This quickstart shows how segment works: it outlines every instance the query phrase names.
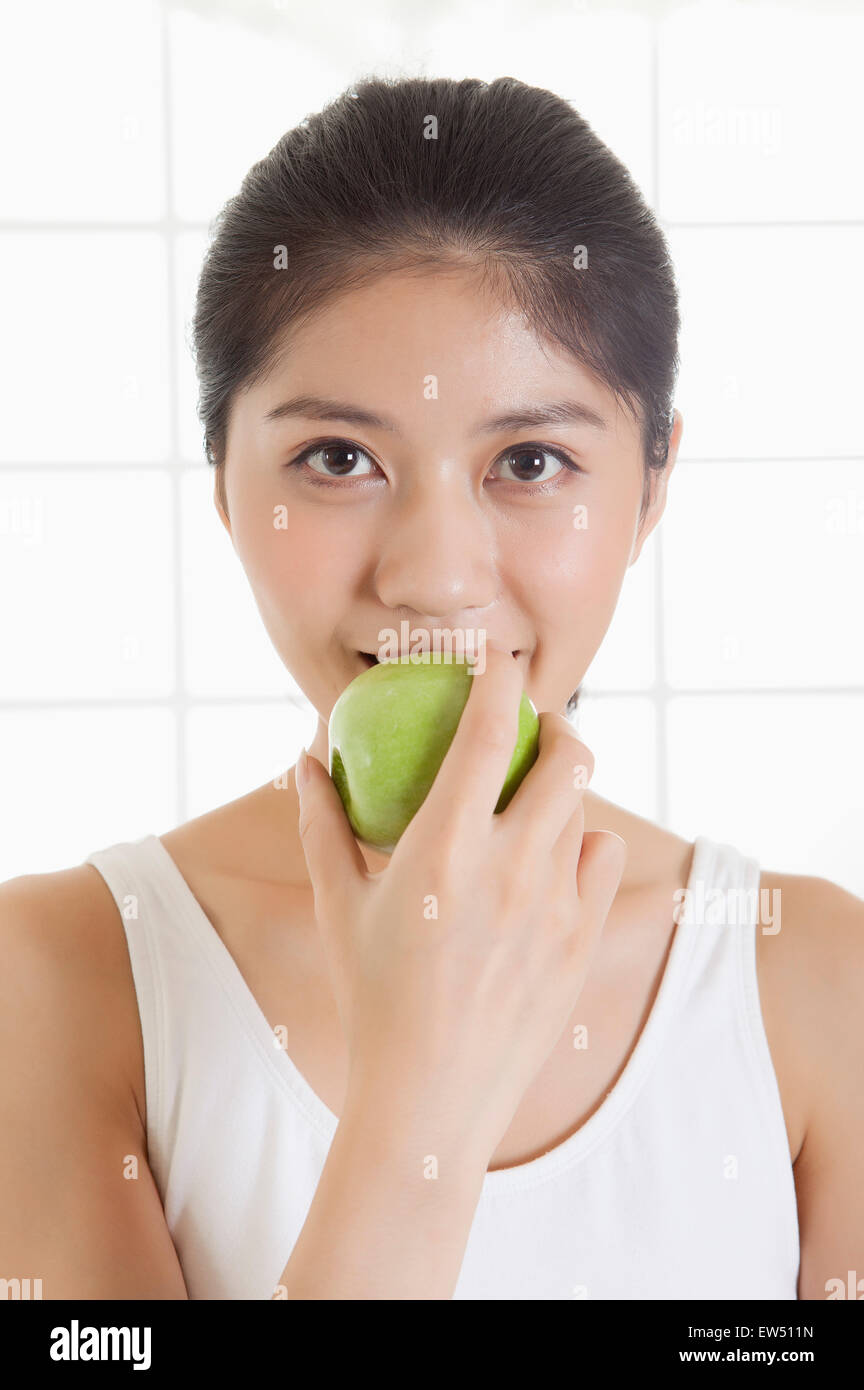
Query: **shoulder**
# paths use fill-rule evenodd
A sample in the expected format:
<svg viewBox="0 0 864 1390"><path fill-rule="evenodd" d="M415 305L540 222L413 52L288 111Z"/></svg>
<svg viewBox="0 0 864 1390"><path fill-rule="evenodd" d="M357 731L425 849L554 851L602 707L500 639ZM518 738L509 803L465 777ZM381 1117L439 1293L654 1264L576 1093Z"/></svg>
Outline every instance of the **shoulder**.
<svg viewBox="0 0 864 1390"><path fill-rule="evenodd" d="M3 961L0 1007L7 1019L17 1015L22 1025L52 1029L68 1055L71 1047L80 1066L110 1092L118 1107L130 1109L137 1122L143 1124L143 1062L136 997L125 935L117 906L103 878L92 865L82 864L52 872L24 875L0 883L0 949Z"/></svg>
<svg viewBox="0 0 864 1390"><path fill-rule="evenodd" d="M828 1078L835 1094L856 1090L864 1058L859 1025L864 1003L864 901L830 880L818 877L763 871L760 878L760 902L756 938L759 975L766 1021L788 1059L802 1097L805 1144L824 1107L824 1095Z"/></svg>
<svg viewBox="0 0 864 1390"><path fill-rule="evenodd" d="M47 965L51 961L72 971L81 970L92 975L92 962L87 959L90 948L108 949L114 960L122 959L122 937L106 929L120 920L116 904L101 874L91 864L81 864L53 872L23 875L0 883L0 926L8 946L16 947L34 959L40 954ZM116 949L109 950L113 940Z"/></svg>
<svg viewBox="0 0 864 1390"><path fill-rule="evenodd" d="M40 1297L92 1299L188 1298L183 1275L149 1164L145 1129L127 1065L137 1013L123 926L111 897L92 865L81 865L58 872L23 876L0 884L0 1115L0 1224L4 1254L12 1272L39 1274Z"/></svg>
<svg viewBox="0 0 864 1390"><path fill-rule="evenodd" d="M760 874L759 939L766 948L763 953L783 975L784 981L799 1000L803 993L811 1000L812 1008L827 1012L829 1003L841 1010L860 996L861 978L864 967L864 901L832 881L819 877L764 871ZM827 1028L833 1027L827 1015L823 1020Z"/></svg>
<svg viewBox="0 0 864 1390"><path fill-rule="evenodd" d="M37 939L41 933L49 934L72 910L80 920L79 926L84 927L94 912L101 910L104 917L108 905L113 899L102 877L93 865L83 863L61 870L23 875L0 882L0 919L9 931L14 922L27 917L30 926L29 939Z"/></svg>
<svg viewBox="0 0 864 1390"><path fill-rule="evenodd" d="M848 1271L854 1270L864 1241L864 1192L860 1180L864 1141L864 1099L860 1079L864 1069L864 1036L860 1024L864 1009L864 900L823 878L763 873L761 887L777 891L780 928L772 937L758 933L761 974L764 969L770 1007L783 1030L784 1040L804 1102L804 1134L794 1168L800 1239L799 1299L857 1296L856 1292L846 1293Z"/></svg>

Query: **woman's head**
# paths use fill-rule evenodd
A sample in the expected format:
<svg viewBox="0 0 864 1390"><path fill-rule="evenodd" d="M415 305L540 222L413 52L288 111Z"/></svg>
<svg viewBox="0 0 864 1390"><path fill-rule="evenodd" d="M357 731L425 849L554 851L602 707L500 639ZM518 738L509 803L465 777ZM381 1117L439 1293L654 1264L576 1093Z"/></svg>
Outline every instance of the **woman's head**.
<svg viewBox="0 0 864 1390"><path fill-rule="evenodd" d="M540 708L561 709L590 664L613 616L623 577L662 511L682 425L672 407L679 323L674 275L663 235L627 171L565 100L507 77L493 82L414 79L365 81L292 130L253 168L217 220L200 277L193 331L207 457L216 470L216 500L277 651L323 719L385 627L474 628L522 653L527 689ZM562 401L583 407L583 420L564 416ZM265 419L290 399L294 408Z"/></svg>

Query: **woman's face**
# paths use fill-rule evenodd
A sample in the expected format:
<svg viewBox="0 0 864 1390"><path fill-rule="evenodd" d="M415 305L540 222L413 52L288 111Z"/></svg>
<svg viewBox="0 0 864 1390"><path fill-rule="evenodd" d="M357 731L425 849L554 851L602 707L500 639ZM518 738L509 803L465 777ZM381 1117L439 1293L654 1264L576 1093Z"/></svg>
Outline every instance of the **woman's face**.
<svg viewBox="0 0 864 1390"><path fill-rule="evenodd" d="M638 527L644 475L638 424L617 407L612 393L566 355L541 342L524 320L464 273L393 274L334 300L295 334L268 379L237 398L230 419L224 475L228 517L216 503L251 585L261 616L280 657L321 718L311 749L326 763L326 727L333 704L347 684L368 666L360 652L378 653L383 629L466 629L480 635L478 642L518 651L527 692L537 708L561 713L589 667L613 616L624 575L664 510L666 477L660 481L643 525ZM603 423L561 418L560 402L581 404ZM666 473L674 464L682 423L677 412ZM276 407L301 398L309 399L269 420ZM548 406L559 406L558 419L538 419ZM291 463L311 446L319 447L303 464Z"/></svg>

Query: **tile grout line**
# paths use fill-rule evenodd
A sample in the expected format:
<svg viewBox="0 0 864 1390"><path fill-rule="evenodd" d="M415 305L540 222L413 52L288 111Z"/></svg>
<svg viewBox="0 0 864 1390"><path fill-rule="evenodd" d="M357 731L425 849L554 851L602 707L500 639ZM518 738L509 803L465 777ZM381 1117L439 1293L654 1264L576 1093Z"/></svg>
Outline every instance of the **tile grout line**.
<svg viewBox="0 0 864 1390"><path fill-rule="evenodd" d="M175 791L178 825L186 820L187 750L186 715L188 704L185 685L182 538L182 470L178 467L180 451L178 360L175 339L175 331L179 310L177 293L176 254L176 224L173 201L173 107L171 97L171 64L169 18L164 5L160 7L162 70L163 145L164 193L166 214L164 232L167 300L166 327L168 342L168 386L172 467L169 471L172 489L172 555L174 575L174 636L175 690L173 699L175 736Z"/></svg>

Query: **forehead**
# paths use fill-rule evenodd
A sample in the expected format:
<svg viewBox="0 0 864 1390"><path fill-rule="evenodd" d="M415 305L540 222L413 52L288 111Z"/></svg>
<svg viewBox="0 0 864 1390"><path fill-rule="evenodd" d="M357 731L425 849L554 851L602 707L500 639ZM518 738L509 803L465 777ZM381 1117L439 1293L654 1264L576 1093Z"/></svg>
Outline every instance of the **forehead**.
<svg viewBox="0 0 864 1390"><path fill-rule="evenodd" d="M335 294L302 324L285 332L276 342L268 370L249 394L244 408L260 420L287 396L313 395L355 400L390 416L405 416L435 400L440 414L454 414L466 421L533 400L576 399L607 421L615 437L629 434L633 423L607 385L564 348L538 333L517 305L494 289L477 271L414 271L384 273L366 284Z"/></svg>
<svg viewBox="0 0 864 1390"><path fill-rule="evenodd" d="M433 358L444 366L475 369L482 364L501 373L530 364L534 370L589 377L586 369L561 347L543 338L516 305L500 297L478 273L463 270L405 271L383 274L363 286L334 294L301 325L282 334L274 347L270 374L299 370L324 358L334 371L352 365L361 372L366 364L373 368L392 367L408 355L414 368L418 362L433 372Z"/></svg>

